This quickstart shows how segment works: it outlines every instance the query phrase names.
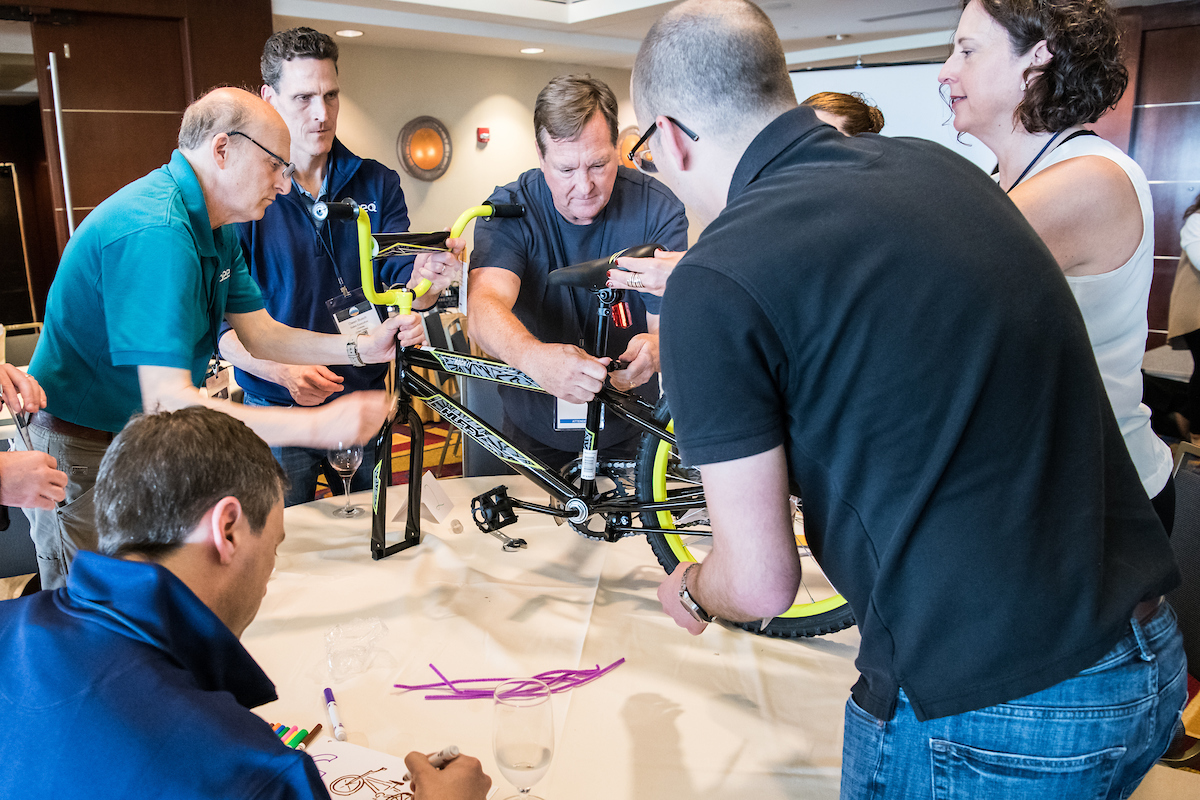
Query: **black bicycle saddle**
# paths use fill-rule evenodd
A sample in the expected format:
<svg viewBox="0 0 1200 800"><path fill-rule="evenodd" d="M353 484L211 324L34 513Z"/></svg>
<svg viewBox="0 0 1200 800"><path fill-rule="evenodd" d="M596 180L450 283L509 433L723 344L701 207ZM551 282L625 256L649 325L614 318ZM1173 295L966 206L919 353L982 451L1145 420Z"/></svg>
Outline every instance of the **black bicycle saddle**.
<svg viewBox="0 0 1200 800"><path fill-rule="evenodd" d="M608 279L607 274L609 270L615 268L616 259L620 257L651 257L656 250L666 249L656 243L651 243L634 246L618 252L608 257L582 263L554 270L549 276L549 286L569 286L583 288L596 292L606 288Z"/></svg>

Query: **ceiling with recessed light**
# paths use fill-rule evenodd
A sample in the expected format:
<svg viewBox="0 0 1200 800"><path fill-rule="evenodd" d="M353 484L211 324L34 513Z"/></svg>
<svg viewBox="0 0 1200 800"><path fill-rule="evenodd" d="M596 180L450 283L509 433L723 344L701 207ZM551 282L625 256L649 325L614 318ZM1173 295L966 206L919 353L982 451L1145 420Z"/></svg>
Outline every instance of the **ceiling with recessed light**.
<svg viewBox="0 0 1200 800"><path fill-rule="evenodd" d="M356 44L532 59L604 67L630 68L642 38L656 19L677 3L658 0L271 0L276 29L305 25L329 32L350 29L364 32L353 40ZM800 68L848 64L943 59L958 13L956 0L763 0L759 3L778 29L791 67ZM0 21L0 57L0 91L0 101L16 87L21 95L32 91L32 44L27 23ZM1150 5L1162 0L1113 0L1116 6ZM542 53L521 54L521 49L540 48Z"/></svg>
<svg viewBox="0 0 1200 800"><path fill-rule="evenodd" d="M437 51L540 59L596 66L631 68L639 43L655 20L676 3L656 0L272 0L277 29L307 24L320 30L349 27L365 31L356 43ZM790 66L797 68L852 63L860 58L866 64L943 58L959 13L957 0L762 0L759 5L770 16L784 43ZM1116 6L1149 5L1162 0L1113 0ZM542 54L520 56L521 49L542 47Z"/></svg>

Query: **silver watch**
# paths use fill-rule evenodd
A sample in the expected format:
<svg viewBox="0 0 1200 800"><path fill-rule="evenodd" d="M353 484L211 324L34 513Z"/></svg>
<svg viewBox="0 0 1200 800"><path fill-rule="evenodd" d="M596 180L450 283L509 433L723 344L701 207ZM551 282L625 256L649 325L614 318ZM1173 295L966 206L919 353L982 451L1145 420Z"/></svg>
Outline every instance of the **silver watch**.
<svg viewBox="0 0 1200 800"><path fill-rule="evenodd" d="M688 577L692 570L700 565L697 563L692 563L685 570L681 578L679 593L680 602L692 617L703 623L709 623L713 621L713 617L704 610L693 598L689 592L688 587Z"/></svg>
<svg viewBox="0 0 1200 800"><path fill-rule="evenodd" d="M356 367L364 367L365 363L360 354L357 344L358 334L346 343L346 351L351 364Z"/></svg>

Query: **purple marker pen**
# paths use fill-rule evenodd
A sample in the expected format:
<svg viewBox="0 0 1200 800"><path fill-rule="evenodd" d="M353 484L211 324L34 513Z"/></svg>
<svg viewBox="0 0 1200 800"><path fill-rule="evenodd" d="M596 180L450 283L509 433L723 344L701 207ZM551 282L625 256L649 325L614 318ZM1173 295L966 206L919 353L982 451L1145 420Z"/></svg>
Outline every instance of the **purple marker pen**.
<svg viewBox="0 0 1200 800"><path fill-rule="evenodd" d="M346 741L346 735L345 728L340 719L335 698L330 688L325 688L324 695L326 701L328 714L333 728L334 737L339 741Z"/></svg>

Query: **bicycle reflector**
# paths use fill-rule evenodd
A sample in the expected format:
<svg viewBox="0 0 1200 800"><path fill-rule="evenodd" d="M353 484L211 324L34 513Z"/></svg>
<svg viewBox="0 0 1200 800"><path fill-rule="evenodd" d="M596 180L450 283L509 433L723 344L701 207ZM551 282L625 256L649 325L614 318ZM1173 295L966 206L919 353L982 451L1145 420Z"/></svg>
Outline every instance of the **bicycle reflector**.
<svg viewBox="0 0 1200 800"><path fill-rule="evenodd" d="M618 328L623 329L629 328L632 323L630 308L626 301L622 301L614 304L611 308L612 316L614 325Z"/></svg>

